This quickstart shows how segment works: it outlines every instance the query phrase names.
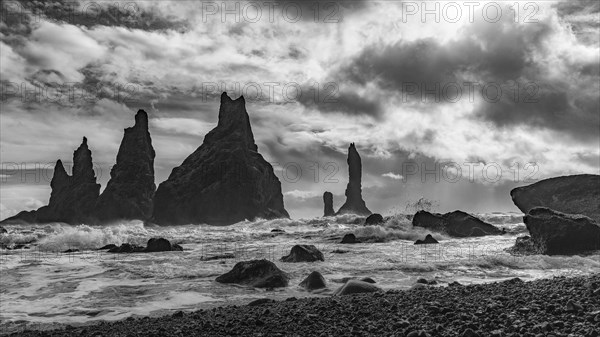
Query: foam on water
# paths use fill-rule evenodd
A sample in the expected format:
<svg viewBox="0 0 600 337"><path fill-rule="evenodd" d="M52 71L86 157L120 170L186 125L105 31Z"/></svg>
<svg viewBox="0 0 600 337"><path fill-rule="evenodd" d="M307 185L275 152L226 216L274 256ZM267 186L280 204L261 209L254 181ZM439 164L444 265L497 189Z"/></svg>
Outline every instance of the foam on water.
<svg viewBox="0 0 600 337"><path fill-rule="evenodd" d="M412 245L415 240L424 238L430 232L422 228L413 228L408 216L398 215L377 226L362 226L364 218L351 215L305 220L286 219L247 221L230 226L216 227L204 225L193 225L170 227L146 226L139 220L100 227L83 225L73 226L62 224L23 226L7 226L9 233L0 235L3 248L0 252L0 328L9 331L31 324L70 323L120 319L133 315L159 315L175 310L189 310L227 304L235 304L266 296L277 299L306 296L328 296L340 285L339 280L349 277L371 277L384 289L396 288L409 289L420 276L437 280L442 284L456 280L462 283L489 282L514 277L529 279L559 275L586 274L600 270L600 253L581 256L511 256L504 250L514 244L516 236L525 229L520 215L496 213L478 216L507 230L509 234L477 238L455 239L433 232L433 236L440 241L439 245ZM215 283L214 279L232 268L237 261L267 257L291 276L289 287L270 291ZM135 243L143 246L150 237L164 237L183 246L184 252L173 252L134 254L113 254L94 250L107 244ZM295 244L313 244L324 253L325 262L309 263L285 263L278 261ZM319 293L307 293L297 285L313 270L319 270L326 279L329 288ZM345 233L353 233L364 243L349 245L338 244ZM203 259L232 252L236 258L207 261ZM30 249L8 249L23 243ZM61 253L68 248L80 249L77 253ZM272 233L271 229L282 229L284 233Z"/></svg>

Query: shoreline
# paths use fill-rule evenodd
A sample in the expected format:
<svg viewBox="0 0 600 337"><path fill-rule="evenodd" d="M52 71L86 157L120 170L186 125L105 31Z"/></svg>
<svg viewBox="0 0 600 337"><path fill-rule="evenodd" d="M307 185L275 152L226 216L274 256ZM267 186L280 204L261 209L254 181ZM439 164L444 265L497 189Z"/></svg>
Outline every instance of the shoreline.
<svg viewBox="0 0 600 337"><path fill-rule="evenodd" d="M190 335L213 336L350 336L363 335L386 336L539 336L600 336L600 272L586 276L558 277L524 282L518 278L500 282L462 286L455 283L445 287L421 286L411 290L389 290L383 293L358 294L345 296L316 298L289 298L283 301L266 303L258 305L233 305L187 312L178 311L170 316L130 318L121 321L101 322L77 327L67 326L54 330L25 330L8 336L62 336L67 335L90 336L186 336Z"/></svg>

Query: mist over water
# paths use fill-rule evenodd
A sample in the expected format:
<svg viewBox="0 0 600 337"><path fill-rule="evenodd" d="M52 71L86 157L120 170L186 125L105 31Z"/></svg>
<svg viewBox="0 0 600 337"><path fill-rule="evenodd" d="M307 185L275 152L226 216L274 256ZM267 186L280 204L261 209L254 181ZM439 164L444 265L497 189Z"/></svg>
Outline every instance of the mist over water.
<svg viewBox="0 0 600 337"><path fill-rule="evenodd" d="M418 278L435 279L441 286L456 280L464 284L496 281L514 277L529 279L559 275L587 274L600 269L600 254L581 256L511 256L504 250L513 245L516 237L527 233L520 213L489 213L476 216L508 231L506 235L457 239L420 228L414 228L406 214L395 215L379 226L363 226L363 218L350 215L304 220L287 219L247 221L228 226L191 225L164 227L145 225L139 220L99 227L85 225L73 226L58 223L47 225L5 226L9 233L0 235L0 270L2 281L0 285L0 329L10 331L34 324L70 323L75 324L99 320L115 320L138 315L161 315L177 310L192 310L227 304L241 304L257 298L285 299L289 297L328 296L348 277L371 277L384 289L409 289ZM256 289L216 283L215 278L231 269L237 261L267 258L291 275L290 287L273 290ZM104 245L128 243L143 245L152 237L163 237L184 247L184 252L114 254L96 250ZM278 261L296 244L314 244L325 256L325 262L301 263L285 263ZM310 293L297 286L309 273L316 270L323 274L329 287L321 292ZM439 245L413 245L414 241L430 233L439 241ZM362 243L349 245L339 244L341 236L353 232ZM209 260L205 259L230 253L236 258ZM62 253L68 249L80 251L72 253ZM285 231L276 234L273 229Z"/></svg>

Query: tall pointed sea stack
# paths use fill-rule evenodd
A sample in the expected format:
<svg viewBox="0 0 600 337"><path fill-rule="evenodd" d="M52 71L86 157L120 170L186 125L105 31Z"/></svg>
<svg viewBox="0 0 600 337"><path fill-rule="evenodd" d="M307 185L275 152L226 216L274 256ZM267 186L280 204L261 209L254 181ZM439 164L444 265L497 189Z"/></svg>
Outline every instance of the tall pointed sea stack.
<svg viewBox="0 0 600 337"><path fill-rule="evenodd" d="M348 157L347 162L349 166L349 181L345 193L347 199L343 206L338 210L337 214L346 214L348 213L362 215L370 215L371 211L367 207L362 197L361 186L362 168L361 159L355 147L354 143L351 143L348 150Z"/></svg>
<svg viewBox="0 0 600 337"><path fill-rule="evenodd" d="M156 189L154 178L154 163L155 153L148 128L148 114L143 110L139 110L135 117L135 126L124 129L124 136L117 155L116 163L112 168L110 173L111 177L105 189L98 199L95 212L96 218L102 222L121 219L140 219L145 220L150 218L152 214L153 197Z"/></svg>
<svg viewBox="0 0 600 337"><path fill-rule="evenodd" d="M96 184L96 177L93 170L92 155L87 143L85 136L82 143L74 153L73 160L72 176L68 176L60 160L56 164L53 178L51 182L52 191L49 203L46 210L38 212L37 220L40 222L48 222L57 221L70 223L74 224L88 221L93 210L100 191L100 184Z"/></svg>
<svg viewBox="0 0 600 337"><path fill-rule="evenodd" d="M155 195L153 217L154 221L160 224L180 224L193 223L230 224L248 219L290 217L284 207L280 181L274 174L272 166L258 153L251 128L243 97L233 100L223 92L221 99L218 125L205 136L203 144L178 167L174 168L167 180L159 185Z"/></svg>
<svg viewBox="0 0 600 337"><path fill-rule="evenodd" d="M69 176L66 171L61 160L57 161L51 183L52 192L50 197L49 204L33 211L24 211L10 218L4 220L3 223L18 223L22 222L29 223L63 222L73 224L78 224L89 221L97 199L99 194L100 185L96 183L96 178L93 169L91 152L88 147L85 136L82 143L73 155L73 175Z"/></svg>

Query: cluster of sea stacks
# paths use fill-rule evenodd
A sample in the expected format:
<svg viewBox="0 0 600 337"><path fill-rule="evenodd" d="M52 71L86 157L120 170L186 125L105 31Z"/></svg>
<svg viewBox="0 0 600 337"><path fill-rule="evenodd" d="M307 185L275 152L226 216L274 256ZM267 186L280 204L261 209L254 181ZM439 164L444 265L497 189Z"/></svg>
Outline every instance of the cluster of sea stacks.
<svg viewBox="0 0 600 337"><path fill-rule="evenodd" d="M45 223L54 222L100 224L123 220L141 220L162 225L204 223L221 225L232 224L243 220L289 218L284 206L281 184L270 165L257 150L243 96L233 101L225 92L221 95L218 125L205 136L203 144L184 160L180 166L173 169L168 179L156 188L154 173L154 151L148 127L148 114L140 109L135 117L135 126L126 129L107 185L102 194L93 169L92 155L85 138L73 155L72 176L67 173L61 161L57 161L51 183L52 191L48 205L33 211L24 211L1 222L6 223ZM583 174L543 180L534 184L512 190L511 195L515 205L525 213L524 221L531 236L518 238L512 253L570 254L600 249L600 175ZM504 231L469 214L459 211L442 214L419 211L411 217L413 226L422 227L454 237L472 237L488 235L503 235ZM333 193L323 193L324 216L351 214L365 216L364 225L377 225L386 222L380 214L372 214L362 197L362 166L360 156L353 142L348 149L349 181L345 192L346 200L336 213L333 206ZM343 238L342 243L360 243L352 233ZM433 236L429 235L423 240L418 240L415 244L438 243Z"/></svg>
<svg viewBox="0 0 600 337"><path fill-rule="evenodd" d="M267 219L290 217L284 207L281 185L271 166L260 154L255 143L243 97L233 100L223 92L219 112L218 125L204 137L204 143L179 166L173 169L168 179L155 188L154 163L155 153L148 128L148 114L140 109L135 117L135 126L126 129L117 156L117 160L110 173L111 177L102 195L93 170L92 155L85 138L73 156L73 172L70 177L59 159L56 164L51 184L52 190L49 204L34 211L24 211L3 221L3 223L45 223L54 222L100 224L123 220L142 220L164 225L173 225L193 223L230 224L249 219L262 218Z"/></svg>

